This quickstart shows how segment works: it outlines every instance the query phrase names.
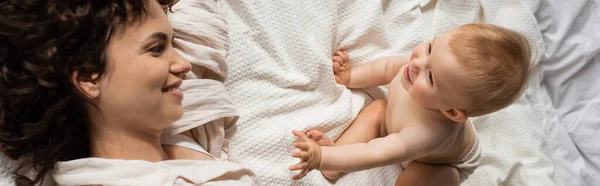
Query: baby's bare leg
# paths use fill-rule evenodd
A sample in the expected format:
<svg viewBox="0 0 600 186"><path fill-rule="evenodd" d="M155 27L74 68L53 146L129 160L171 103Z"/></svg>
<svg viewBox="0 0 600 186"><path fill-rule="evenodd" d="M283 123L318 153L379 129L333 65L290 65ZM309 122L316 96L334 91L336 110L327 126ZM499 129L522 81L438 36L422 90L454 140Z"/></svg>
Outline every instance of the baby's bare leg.
<svg viewBox="0 0 600 186"><path fill-rule="evenodd" d="M365 143L382 136L380 133L382 128L385 121L385 117L387 106L387 100L383 99L379 99L374 101L368 105L359 113L357 117L353 122L335 142L335 145L341 145L357 143Z"/></svg>
<svg viewBox="0 0 600 186"><path fill-rule="evenodd" d="M374 101L361 111L353 122L335 142L334 146L357 143L365 143L382 136L381 129L385 120L385 112L387 108L387 100L383 99L379 99ZM320 131L312 130L308 134L316 143L322 146L328 146L333 145L330 139L321 132ZM330 171L322 171L322 173L326 178L334 180L340 177L340 172Z"/></svg>
<svg viewBox="0 0 600 186"><path fill-rule="evenodd" d="M434 165L417 162L413 160L406 168L398 177L395 184L397 186L460 186L460 179L458 171L453 167L446 165Z"/></svg>

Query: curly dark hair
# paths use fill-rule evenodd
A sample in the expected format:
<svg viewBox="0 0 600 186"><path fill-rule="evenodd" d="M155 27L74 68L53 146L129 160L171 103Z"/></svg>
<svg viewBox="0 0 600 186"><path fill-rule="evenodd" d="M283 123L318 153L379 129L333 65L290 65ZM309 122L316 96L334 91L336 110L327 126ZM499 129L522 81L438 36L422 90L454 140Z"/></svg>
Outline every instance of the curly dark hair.
<svg viewBox="0 0 600 186"><path fill-rule="evenodd" d="M14 172L17 185L32 185L43 182L44 175L53 169L55 162L90 157L89 118L86 104L90 104L71 81L73 72L78 72L77 80L95 81L105 72L105 50L112 34L124 25L139 22L146 17L150 0L0 0L0 150L13 159L22 159L20 165ZM32 167L36 172L34 179L20 173L24 167ZM156 0L165 7L171 7L173 0Z"/></svg>

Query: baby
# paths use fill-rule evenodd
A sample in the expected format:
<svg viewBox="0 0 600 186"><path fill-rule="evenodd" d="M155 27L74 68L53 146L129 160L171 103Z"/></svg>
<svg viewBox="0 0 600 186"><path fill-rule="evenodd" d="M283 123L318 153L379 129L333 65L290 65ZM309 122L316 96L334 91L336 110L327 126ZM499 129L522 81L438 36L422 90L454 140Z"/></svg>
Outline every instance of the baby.
<svg viewBox="0 0 600 186"><path fill-rule="evenodd" d="M396 184L413 183L415 175L426 174L430 185L453 183L457 185L466 179L473 173L479 160L481 150L475 130L468 118L488 114L506 107L517 99L525 88L529 71L531 53L528 41L525 37L511 30L487 24L467 24L454 29L425 43L416 46L410 55L392 56L379 59L361 66L349 68L348 55L345 51L338 51L333 58L333 66L336 82L351 88L364 88L388 84L388 100L374 100L363 110L349 128L334 143L320 131L312 130L306 132L292 131L300 140L293 145L301 151L291 153L293 157L301 159L300 163L290 166L290 171L301 170L293 179L300 179L313 169L321 170L324 176L329 179L337 179L341 172L359 171L376 167L400 163L404 171L398 178Z"/></svg>

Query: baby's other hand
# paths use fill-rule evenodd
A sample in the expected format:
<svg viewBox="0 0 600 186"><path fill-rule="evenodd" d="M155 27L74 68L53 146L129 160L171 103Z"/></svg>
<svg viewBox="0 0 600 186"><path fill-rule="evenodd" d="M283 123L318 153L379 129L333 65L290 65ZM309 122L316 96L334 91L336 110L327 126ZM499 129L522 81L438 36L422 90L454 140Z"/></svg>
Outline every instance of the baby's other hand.
<svg viewBox="0 0 600 186"><path fill-rule="evenodd" d="M294 129L293 133L299 140L294 143L294 147L300 150L292 153L292 157L297 158L301 160L298 164L293 165L289 167L289 171L295 171L300 170L300 172L291 177L294 180L298 180L304 177L311 171L319 168L320 163L321 159L321 147L312 140L304 133L300 131L295 131Z"/></svg>
<svg viewBox="0 0 600 186"><path fill-rule="evenodd" d="M336 82L339 84L344 84L342 85L348 86L350 81L350 73L351 69L349 66L349 56L347 52L343 50L340 50L336 52L332 58L332 64Z"/></svg>

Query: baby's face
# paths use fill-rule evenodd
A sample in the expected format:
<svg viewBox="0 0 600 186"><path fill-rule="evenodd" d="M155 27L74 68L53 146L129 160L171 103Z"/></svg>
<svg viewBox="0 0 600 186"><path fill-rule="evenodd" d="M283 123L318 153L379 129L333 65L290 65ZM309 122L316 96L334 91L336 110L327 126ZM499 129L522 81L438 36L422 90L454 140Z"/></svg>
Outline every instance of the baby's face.
<svg viewBox="0 0 600 186"><path fill-rule="evenodd" d="M436 110L441 109L462 109L468 106L468 101L464 95L465 79L468 78L462 65L456 59L450 50L448 42L452 36L453 30L424 43L416 46L411 55L409 62L401 69L402 77L402 84L413 100L427 108Z"/></svg>

